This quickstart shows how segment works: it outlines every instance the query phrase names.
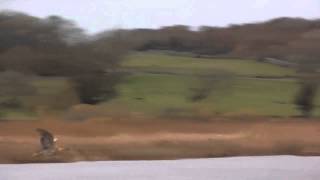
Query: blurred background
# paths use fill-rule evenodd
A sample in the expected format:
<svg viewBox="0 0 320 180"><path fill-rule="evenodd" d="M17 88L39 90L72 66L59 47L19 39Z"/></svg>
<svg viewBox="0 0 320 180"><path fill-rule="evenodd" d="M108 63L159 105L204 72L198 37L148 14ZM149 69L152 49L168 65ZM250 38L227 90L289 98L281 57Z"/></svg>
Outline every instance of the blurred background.
<svg viewBox="0 0 320 180"><path fill-rule="evenodd" d="M2 120L35 119L50 117L57 117L69 120L82 120L101 117L122 118L151 118L194 119L208 119L219 116L235 117L239 116L302 117L320 116L320 98L318 86L320 67L320 34L319 5L318 1L294 2L280 2L264 0L236 2L208 1L182 1L149 3L151 2L114 1L106 2L97 0L90 2L40 1L35 0L21 1L6 0L0 2L0 81L0 115Z"/></svg>

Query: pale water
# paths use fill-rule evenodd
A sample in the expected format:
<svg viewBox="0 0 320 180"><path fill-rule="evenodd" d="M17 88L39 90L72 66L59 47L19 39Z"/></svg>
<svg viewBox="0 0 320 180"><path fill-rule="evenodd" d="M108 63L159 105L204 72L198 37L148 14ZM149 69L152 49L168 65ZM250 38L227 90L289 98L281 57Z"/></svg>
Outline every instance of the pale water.
<svg viewBox="0 0 320 180"><path fill-rule="evenodd" d="M61 164L35 164L13 165L0 165L0 180L320 180L320 157L306 157L284 156L270 156L266 157L243 157L227 158L205 159L186 160L164 161L120 161L98 162L84 162Z"/></svg>

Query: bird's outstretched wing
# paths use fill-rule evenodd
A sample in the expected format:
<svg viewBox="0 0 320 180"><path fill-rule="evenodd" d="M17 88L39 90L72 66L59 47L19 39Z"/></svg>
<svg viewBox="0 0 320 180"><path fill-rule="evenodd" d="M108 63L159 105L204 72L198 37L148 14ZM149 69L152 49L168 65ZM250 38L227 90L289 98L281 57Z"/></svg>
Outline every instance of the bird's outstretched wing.
<svg viewBox="0 0 320 180"><path fill-rule="evenodd" d="M55 147L55 143L57 140L58 139L54 138L53 134L46 130L45 129L37 128L36 130L40 135L40 141L42 148L42 150L47 150L56 148Z"/></svg>

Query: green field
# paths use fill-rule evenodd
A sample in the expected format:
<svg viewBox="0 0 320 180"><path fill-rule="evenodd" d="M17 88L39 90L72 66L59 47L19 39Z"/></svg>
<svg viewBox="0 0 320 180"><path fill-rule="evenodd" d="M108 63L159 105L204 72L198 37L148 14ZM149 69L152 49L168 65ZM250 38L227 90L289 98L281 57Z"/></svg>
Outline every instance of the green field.
<svg viewBox="0 0 320 180"><path fill-rule="evenodd" d="M154 53L137 53L128 57L127 61L124 61L123 66L133 68L143 72L147 69L149 73L138 73L128 76L124 82L117 87L121 95L110 102L103 104L110 109L121 107L127 110L127 112L148 114L159 116L195 117L221 115L247 115L284 116L295 116L300 114L293 102L299 86L296 80L285 77L297 75L293 69L280 67L273 65L259 62L252 60L228 59L204 59L176 56ZM216 74L209 72L220 72L223 71L233 75L228 78L211 82L217 84L211 90L207 98L194 102L190 98L195 93L191 90L203 84L201 74L205 75L212 74L213 78ZM315 115L320 115L320 106L315 111ZM316 105L320 105L320 98L318 95ZM257 76L262 76L270 78L253 78ZM152 73L152 71L161 72L164 73Z"/></svg>
<svg viewBox="0 0 320 180"><path fill-rule="evenodd" d="M281 117L296 116L300 114L293 102L299 87L297 81L293 78L296 74L293 69L280 67L273 65L259 62L252 60L230 59L206 59L168 55L156 53L135 53L127 57L122 64L123 68L132 70L117 87L119 96L107 102L103 102L99 105L87 107L74 112L77 116L83 112L85 116L98 114L106 116L123 116L127 117L136 116L173 118L208 118L216 116L240 116L244 115L263 116L277 116ZM69 82L64 78L40 78L31 81L37 88L37 95L30 97L24 97L24 101L27 107L31 107L32 113L24 111L6 111L6 115L13 116L33 115L43 112L67 111L79 102ZM206 97L196 101L192 99L201 88L205 88L208 86ZM315 116L320 116L320 93L319 91L316 101L317 106L314 112Z"/></svg>
<svg viewBox="0 0 320 180"><path fill-rule="evenodd" d="M192 95L191 89L196 86L198 78L193 78L177 75L136 75L128 77L126 82L118 86L120 92L120 96L105 105L112 109L112 106L117 107L124 107L127 111L145 113L160 116L174 116L189 117L221 115L254 115L277 116L282 116L282 117L299 115L293 102L298 87L296 81L292 80L270 80L248 79L233 79L221 86L217 86L210 94L207 98L197 102L192 102L189 97ZM320 109L318 106L316 114L320 116ZM319 106L320 99L319 96L317 101Z"/></svg>
<svg viewBox="0 0 320 180"><path fill-rule="evenodd" d="M233 59L215 59L197 58L178 56L172 56L159 53L136 53L129 56L126 61L123 62L123 66L132 68L143 69L160 70L177 72L194 73L203 73L208 74L221 71L231 73L238 76L273 76L277 77L286 76L293 76L297 73L292 69L280 67L274 65L258 62L253 60Z"/></svg>

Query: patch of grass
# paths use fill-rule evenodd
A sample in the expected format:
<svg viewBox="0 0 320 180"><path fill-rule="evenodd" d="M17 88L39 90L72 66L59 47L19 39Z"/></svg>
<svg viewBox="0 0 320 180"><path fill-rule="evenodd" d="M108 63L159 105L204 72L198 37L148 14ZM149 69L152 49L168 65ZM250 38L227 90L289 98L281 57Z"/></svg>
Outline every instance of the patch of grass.
<svg viewBox="0 0 320 180"><path fill-rule="evenodd" d="M200 78L192 77L188 77L181 75L167 75L141 74L127 77L127 80L118 86L120 96L110 102L101 105L112 112L116 108L122 107L122 112L128 111L138 113L145 113L154 116L173 115L168 112L177 112L182 117L189 117L223 115L255 115L278 116L294 116L299 114L293 101L299 86L295 80L247 79L236 78L219 86L214 87L211 91L208 97L203 100L196 102L191 101L189 97L192 95L192 88L196 87ZM320 114L319 105L316 111L316 115ZM319 96L316 104L320 105Z"/></svg>
<svg viewBox="0 0 320 180"><path fill-rule="evenodd" d="M32 81L29 83L32 83L37 89L38 94L49 95L56 94L57 92L58 91L62 89L68 88L70 85L66 78L60 77L62 78L51 78L47 77L49 78L36 78Z"/></svg>
<svg viewBox="0 0 320 180"><path fill-rule="evenodd" d="M280 67L273 65L252 60L238 59L209 59L188 57L176 56L172 56L163 54L155 53L136 53L129 56L126 61L124 61L122 65L125 67L136 68L140 68L158 70L170 70L174 72L178 72L209 73L217 71L224 71L232 73L236 75L249 76L294 76L296 72L292 69Z"/></svg>
<svg viewBox="0 0 320 180"><path fill-rule="evenodd" d="M189 88L190 78L182 76L158 75L136 75L128 77L123 83L118 86L118 90L121 95L107 104L112 106L112 104L116 106L120 105L130 111L135 112L145 112L155 114L159 114L163 110L170 108L188 108L192 104L188 104L186 97L190 92Z"/></svg>
<svg viewBox="0 0 320 180"><path fill-rule="evenodd" d="M244 79L239 79L233 82L231 89L228 94L220 95L217 91L217 95L213 95L206 100L209 102L213 102L213 104L215 111L220 113L235 114L255 114L259 115L280 116L287 116L298 115L298 111L293 103L293 99L295 96L298 87L295 81L291 80L281 80L283 81L275 80Z"/></svg>
<svg viewBox="0 0 320 180"><path fill-rule="evenodd" d="M29 106L34 107L39 110L40 107L40 111L59 111L64 110L71 106L79 103L79 100L75 91L68 80L65 78L39 78L30 83L33 83L37 90L37 94L35 96L29 97L28 102Z"/></svg>
<svg viewBox="0 0 320 180"><path fill-rule="evenodd" d="M22 106L21 108L11 108L1 109L1 117L5 119L25 119L34 118L41 114L54 113L61 111L64 111L71 106L80 103L77 96L69 81L65 78L38 78L31 79L29 83L34 86L36 90L35 94L28 96L24 96L18 97L19 102L21 102Z"/></svg>

